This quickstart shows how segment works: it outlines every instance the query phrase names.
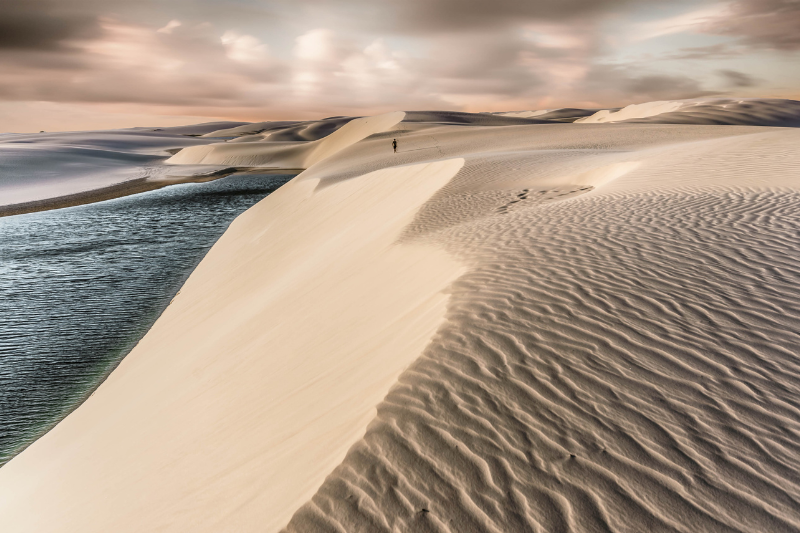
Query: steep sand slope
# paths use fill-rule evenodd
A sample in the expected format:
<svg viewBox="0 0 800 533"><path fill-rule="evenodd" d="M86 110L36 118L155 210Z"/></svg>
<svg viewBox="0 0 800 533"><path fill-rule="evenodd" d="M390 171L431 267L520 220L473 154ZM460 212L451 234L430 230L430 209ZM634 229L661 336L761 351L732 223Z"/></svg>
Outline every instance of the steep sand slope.
<svg viewBox="0 0 800 533"><path fill-rule="evenodd" d="M238 218L197 269L153 328L84 405L0 470L0 530L7 532L242 531L277 530L308 500L375 415L374 409L406 366L418 357L444 317L447 296L442 292L463 270L440 249L394 244L421 204L460 170L464 160L451 160L384 170L316 192L317 179L296 179Z"/></svg>

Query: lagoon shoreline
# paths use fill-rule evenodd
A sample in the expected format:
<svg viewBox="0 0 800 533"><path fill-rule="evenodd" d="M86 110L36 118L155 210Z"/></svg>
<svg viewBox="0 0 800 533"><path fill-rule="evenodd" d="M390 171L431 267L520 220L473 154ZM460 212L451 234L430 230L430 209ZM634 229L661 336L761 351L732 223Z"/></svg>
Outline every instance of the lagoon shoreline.
<svg viewBox="0 0 800 533"><path fill-rule="evenodd" d="M173 185L189 183L202 183L226 177L235 174L299 174L304 169L276 169L244 167L231 167L204 174L189 176L166 177L157 179L147 178L141 178L127 181L105 187L52 198L7 205L0 205L0 217L11 216L89 204L123 197L145 192L156 190Z"/></svg>

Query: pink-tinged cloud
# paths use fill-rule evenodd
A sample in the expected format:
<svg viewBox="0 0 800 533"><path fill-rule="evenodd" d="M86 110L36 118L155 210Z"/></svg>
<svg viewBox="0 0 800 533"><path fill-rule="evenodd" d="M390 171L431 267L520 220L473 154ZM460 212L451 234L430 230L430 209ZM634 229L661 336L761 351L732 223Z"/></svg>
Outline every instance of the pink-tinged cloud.
<svg viewBox="0 0 800 533"><path fill-rule="evenodd" d="M277 0L266 5L239 0L183 0L128 2L117 0L0 0L0 103L25 102L28 109L40 108L27 126L15 118L13 129L36 130L58 113L71 117L75 105L120 117L180 116L255 120L369 114L398 109L504 110L582 105L613 106L639 101L725 94L791 97L800 94L800 76L793 77L787 66L800 59L798 1L781 0L690 3L682 10L657 11L661 2L624 0L571 0L563 2L450 0L393 2L357 0ZM11 130L7 104L0 107L0 131ZM658 45L656 53L642 51Z"/></svg>

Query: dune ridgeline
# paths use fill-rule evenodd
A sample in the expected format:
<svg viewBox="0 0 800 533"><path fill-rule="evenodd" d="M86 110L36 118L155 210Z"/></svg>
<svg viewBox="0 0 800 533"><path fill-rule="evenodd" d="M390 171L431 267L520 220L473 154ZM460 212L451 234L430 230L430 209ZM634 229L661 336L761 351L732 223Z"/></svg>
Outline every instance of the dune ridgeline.
<svg viewBox="0 0 800 533"><path fill-rule="evenodd" d="M167 164L304 169L301 174L239 217L213 247L151 330L84 404L0 470L0 530L10 532L262 532L797 531L800 525L800 359L800 101L709 99L654 103L609 110L561 109L502 113L400 112L371 117L246 124L211 132L171 157Z"/></svg>

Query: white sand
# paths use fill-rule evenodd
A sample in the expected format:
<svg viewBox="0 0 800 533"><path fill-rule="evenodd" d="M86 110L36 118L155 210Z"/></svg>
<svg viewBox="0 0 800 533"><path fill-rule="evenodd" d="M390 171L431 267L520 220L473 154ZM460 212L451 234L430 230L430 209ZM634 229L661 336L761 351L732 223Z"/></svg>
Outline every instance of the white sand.
<svg viewBox="0 0 800 533"><path fill-rule="evenodd" d="M503 140L497 132L478 143L478 130L453 134L451 145L442 129L434 134L444 155L473 148L461 173L426 206L408 230L408 238L430 242L453 252L473 268L454 285L446 325L379 407L377 420L311 500L296 513L286 531L629 531L796 531L800 526L800 444L800 408L794 396L800 385L796 346L800 345L800 251L795 237L800 229L800 130L732 127L568 124L529 128L549 132L524 136L520 128ZM328 166L343 162L344 154L330 159ZM586 171L592 164L609 172Z"/></svg>
<svg viewBox="0 0 800 533"><path fill-rule="evenodd" d="M307 168L343 149L358 142L375 133L386 131L400 122L406 116L402 111L382 115L357 119L348 122L326 137L314 141L280 142L218 143L187 148L170 158L167 162L174 165L199 164L211 164L215 165L281 168Z"/></svg>
<svg viewBox="0 0 800 533"><path fill-rule="evenodd" d="M441 291L462 272L460 265L438 249L393 244L418 207L461 168L463 159L388 169L316 192L317 180L294 180L237 219L193 274L154 327L87 403L0 471L0 524L4 531L187 531L236 531L252 526L275 531L310 497L374 417L375 407L407 365L417 358L444 317L447 296Z"/></svg>
<svg viewBox="0 0 800 533"><path fill-rule="evenodd" d="M240 217L207 256L154 327L90 400L0 471L0 528L4 531L279 531L302 532L489 531L797 531L800 527L800 376L800 244L800 130L788 128L632 123L486 126L486 117L427 112L406 114L405 123L382 117L372 135L330 144L331 150L298 149L300 159L322 154L313 167ZM794 115L794 103L777 112L775 101L752 101L734 106L698 105L688 120L706 121L711 106L716 120L772 123ZM236 156L258 161L270 144L261 132L253 142L237 142Z"/></svg>
<svg viewBox="0 0 800 533"><path fill-rule="evenodd" d="M553 110L543 109L545 110L532 110L524 111L508 112L498 113L499 115L504 116L514 117L529 118L537 117L548 113Z"/></svg>
<svg viewBox="0 0 800 533"><path fill-rule="evenodd" d="M702 98L685 100L653 102L631 105L619 110L601 110L590 116L576 120L575 123L608 123L630 121L669 124L701 124L800 127L800 101L777 99L716 99Z"/></svg>
<svg viewBox="0 0 800 533"><path fill-rule="evenodd" d="M160 164L168 154L166 150L211 142L187 136L183 132L203 132L202 126L170 128L153 131L140 128L128 130L31 134L11 134L0 136L0 206L37 201L89 191L143 178L162 178L168 175L184 174L189 175L201 169L186 168L178 171ZM208 167L201 172L209 172Z"/></svg>
<svg viewBox="0 0 800 533"><path fill-rule="evenodd" d="M640 104L633 104L625 107L618 111L602 110L590 116L576 120L575 123L597 123L616 122L640 118L646 118L676 111L687 105L684 101L657 101Z"/></svg>

